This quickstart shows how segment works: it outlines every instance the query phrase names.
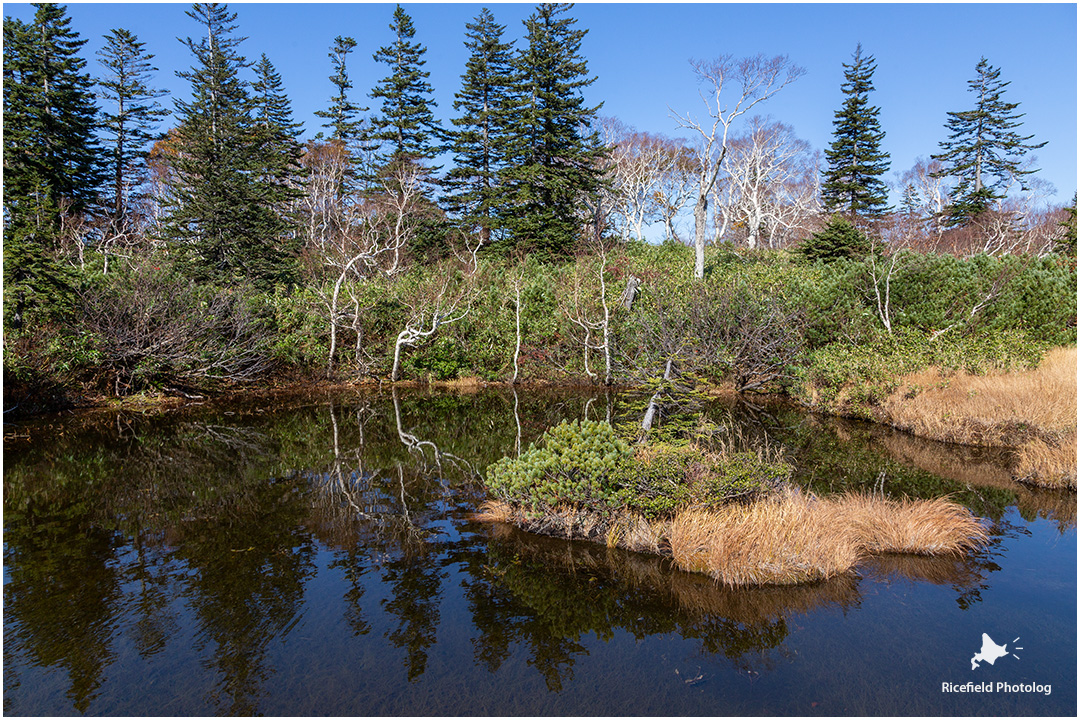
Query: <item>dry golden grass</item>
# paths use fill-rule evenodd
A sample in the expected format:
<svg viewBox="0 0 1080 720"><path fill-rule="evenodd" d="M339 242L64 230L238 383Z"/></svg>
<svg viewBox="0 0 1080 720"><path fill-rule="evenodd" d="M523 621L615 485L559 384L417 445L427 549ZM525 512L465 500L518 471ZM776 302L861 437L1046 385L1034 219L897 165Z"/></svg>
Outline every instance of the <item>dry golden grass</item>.
<svg viewBox="0 0 1080 720"><path fill-rule="evenodd" d="M1077 438L1074 430L1072 434L1055 441L1048 441L1042 438L1036 438L1025 443L1019 450L1017 454L1016 474L1021 481L1048 488L1077 488Z"/></svg>
<svg viewBox="0 0 1080 720"><path fill-rule="evenodd" d="M450 389L461 391L475 391L481 389L486 383L478 377L473 376L458 378L447 380L433 380L430 384L435 387Z"/></svg>
<svg viewBox="0 0 1080 720"><path fill-rule="evenodd" d="M847 572L871 554L896 552L923 555L960 555L987 542L985 527L965 508L945 499L899 501L854 494L822 499L793 491L748 503L735 503L710 511L689 509L678 513L670 523L648 521L641 517L625 514L614 520L564 507L542 517L533 517L498 500L485 503L473 519L488 522L509 523L531 532L560 537L585 539L639 552L661 554L666 546L679 569L708 575L726 586L789 585L830 579Z"/></svg>
<svg viewBox="0 0 1080 720"><path fill-rule="evenodd" d="M502 501L494 500L490 500L482 503L477 513L472 514L470 519L477 522L513 523L515 514L514 509L508 504Z"/></svg>
<svg viewBox="0 0 1080 720"><path fill-rule="evenodd" d="M960 374L946 376L934 368L902 377L900 388L882 403L881 410L888 422L913 434L954 443L1007 447L1019 450L1017 474L1026 481L1043 486L1076 488L1077 371L1077 352L1075 347L1050 350L1034 370L995 373L982 376Z"/></svg>
<svg viewBox="0 0 1080 720"><path fill-rule="evenodd" d="M922 500L882 498L864 494L848 494L825 502L836 523L853 533L860 548L872 554L895 553L922 555L962 555L985 544L989 538L985 528L966 508L945 498Z"/></svg>
<svg viewBox="0 0 1080 720"><path fill-rule="evenodd" d="M673 521L669 537L674 561L684 570L706 573L727 586L778 584L785 585L826 579L850 570L863 556L857 540L831 512L823 512L823 503L803 495L793 493L748 504L734 504L712 511L691 510L678 514Z"/></svg>

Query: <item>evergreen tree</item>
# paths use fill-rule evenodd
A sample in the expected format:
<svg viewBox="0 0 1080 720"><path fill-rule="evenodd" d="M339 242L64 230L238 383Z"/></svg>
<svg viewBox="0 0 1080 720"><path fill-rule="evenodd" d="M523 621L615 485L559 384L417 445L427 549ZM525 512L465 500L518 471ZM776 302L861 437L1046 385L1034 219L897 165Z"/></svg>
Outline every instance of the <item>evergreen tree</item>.
<svg viewBox="0 0 1080 720"><path fill-rule="evenodd" d="M299 137L302 133L302 124L293 120L291 104L283 89L281 77L264 53L255 67L256 80L252 85L255 132L259 154L258 162L263 184L267 191L266 199L286 224L287 234L294 235L296 229L289 214L292 202L303 195L300 182L302 171L300 160L303 150Z"/></svg>
<svg viewBox="0 0 1080 720"><path fill-rule="evenodd" d="M168 93L149 87L150 74L158 69L152 65L153 55L145 51L144 44L126 29L113 29L105 38L105 46L98 54L108 75L97 80L101 96L111 107L102 111L102 133L109 148L108 159L112 198L110 203L114 220L122 222L127 214L129 201L141 196L138 190L145 180L148 146L155 138L153 131L158 122L170 113L155 101Z"/></svg>
<svg viewBox="0 0 1080 720"><path fill-rule="evenodd" d="M600 107L586 106L582 91L596 80L588 77L587 62L580 54L581 42L587 31L574 29L575 19L565 16L572 4L542 4L525 22L528 45L515 59L518 81L518 106L511 110L515 118L508 155L509 164L501 175L509 188L510 203L504 205L502 221L512 231L514 243L518 249L548 257L568 255L578 238L579 220L574 216L582 197L596 194L600 189L602 172L599 162L606 152L597 132L590 129Z"/></svg>
<svg viewBox="0 0 1080 720"><path fill-rule="evenodd" d="M890 164L888 154L881 150L881 143L885 136L878 121L879 108L869 104L869 93L873 91L872 76L876 68L873 56L863 56L860 43L854 52L852 64L843 64L845 81L840 87L845 96L841 109L835 113L833 140L825 155L828 167L823 173L822 194L825 206L830 212L844 212L853 222L856 218L877 219L887 211L888 190L881 176L887 172Z"/></svg>
<svg viewBox="0 0 1080 720"><path fill-rule="evenodd" d="M336 94L332 97L329 109L315 112L316 116L327 119L323 126L332 130L331 138L347 144L355 140L361 139L363 135L363 125L359 117L360 113L366 112L368 108L358 106L349 100L348 92L353 86L347 71L347 57L357 45L356 41L350 37L337 36L329 54L333 66L334 72L329 78L337 90Z"/></svg>
<svg viewBox="0 0 1080 720"><path fill-rule="evenodd" d="M455 166L444 179L445 203L449 211L460 217L463 224L469 231L478 230L482 244L486 244L497 225L498 209L504 204L498 175L508 164L505 157L509 128L511 122L513 75L511 45L501 41L505 27L496 23L493 14L484 7L473 23L466 25L466 47L471 51L462 80L462 88L455 96L454 109L463 113L452 122L457 129L453 132L450 148L454 154Z"/></svg>
<svg viewBox="0 0 1080 720"><path fill-rule="evenodd" d="M839 214L832 216L825 228L804 240L796 249L796 253L807 260L829 262L843 258L858 259L866 256L872 251L872 242L852 221Z"/></svg>
<svg viewBox="0 0 1080 720"><path fill-rule="evenodd" d="M94 135L97 110L93 101L92 82L77 51L85 44L72 29L64 5L37 4L33 20L27 23L4 17L3 88L4 323L12 329L25 325L31 315L50 316L70 309L75 275L54 256L63 213L75 214L90 210L102 175L99 151Z"/></svg>
<svg viewBox="0 0 1080 720"><path fill-rule="evenodd" d="M433 115L432 109L437 105L432 98L432 88L426 80L431 74L423 70L425 49L421 44L410 42L415 34L411 18L399 4L395 10L390 28L396 34L392 45L381 47L373 56L376 61L388 65L392 74L381 80L371 93L371 97L382 100L381 114L373 119L373 138L384 143L382 162L388 166L401 161L416 162L433 159L443 150L442 143L444 132Z"/></svg>
<svg viewBox="0 0 1080 720"><path fill-rule="evenodd" d="M273 207L280 199L278 178L269 177L263 143L266 136L250 113L254 102L238 72L247 65L235 48L244 40L233 36L236 16L221 3L194 4L187 15L205 27L197 41L189 37L185 42L197 61L190 71L176 73L192 85L191 101L176 100L178 123L176 131L177 153L174 161L174 184L167 233L184 243L190 272L196 280L224 283L250 279L263 288L295 280L294 244L287 238L288 224Z"/></svg>
<svg viewBox="0 0 1080 720"><path fill-rule="evenodd" d="M1077 253L1077 196L1074 192L1074 197L1070 206L1066 208L1067 215L1065 220L1059 224L1063 228L1061 237L1055 246L1055 251L1064 254L1075 257Z"/></svg>
<svg viewBox="0 0 1080 720"><path fill-rule="evenodd" d="M100 151L94 135L97 119L91 79L84 70L86 62L76 54L85 43L71 27L64 5L39 3L33 20L28 23L4 17L4 192L5 224L10 228L29 227L34 229L34 236L45 245L51 244L59 227L61 208L73 214L86 210L92 202L101 179Z"/></svg>
<svg viewBox="0 0 1080 720"><path fill-rule="evenodd" d="M1012 179L1019 180L1022 189L1027 190L1022 178L1037 171L1023 168L1022 163L1027 151L1043 147L1047 143L1027 144L1033 136L1022 137L1016 131L1024 114L1015 112L1019 104L1005 102L1001 97L1009 83L1000 80L1000 70L990 66L985 57L976 66L977 77L969 82L969 88L976 96L975 109L967 111L948 112L946 126L950 137L939 144L944 152L931 157L942 162L943 170L934 177L952 177L958 181L948 213L950 225L966 224L991 207L994 201L1004 197L1003 191Z"/></svg>

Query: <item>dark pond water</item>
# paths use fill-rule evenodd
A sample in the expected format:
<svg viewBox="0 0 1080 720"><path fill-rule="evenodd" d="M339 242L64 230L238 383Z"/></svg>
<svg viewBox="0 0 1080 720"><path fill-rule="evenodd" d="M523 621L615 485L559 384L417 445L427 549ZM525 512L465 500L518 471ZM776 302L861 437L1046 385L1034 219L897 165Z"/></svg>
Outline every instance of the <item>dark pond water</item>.
<svg viewBox="0 0 1080 720"><path fill-rule="evenodd" d="M468 518L482 497L476 473L565 417L628 418L640 413L644 398L566 393L486 392L470 395L402 392L294 397L233 406L191 407L153 416L103 413L4 427L4 712L19 715L457 715L894 715L1076 715L1076 495L1028 490L1009 481L1001 457L929 443L871 426L717 401L704 409L719 434L736 445L783 444L803 483L822 493L855 488L922 497L950 494L992 523L993 544L969 559L879 558L846 577L806 587L726 590L703 577L675 571L662 559L478 524ZM1010 651L991 665L970 666L985 633ZM992 692L943 692L943 683L991 683ZM1037 692L1011 691L1017 685L1040 686Z"/></svg>

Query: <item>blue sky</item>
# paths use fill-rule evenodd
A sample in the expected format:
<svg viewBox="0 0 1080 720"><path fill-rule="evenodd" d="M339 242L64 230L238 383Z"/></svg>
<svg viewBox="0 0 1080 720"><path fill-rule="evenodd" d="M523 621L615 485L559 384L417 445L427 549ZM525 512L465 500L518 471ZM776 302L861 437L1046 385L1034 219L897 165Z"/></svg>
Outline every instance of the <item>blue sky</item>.
<svg viewBox="0 0 1080 720"><path fill-rule="evenodd" d="M722 55L786 54L808 73L760 107L761 112L788 124L817 150L830 143L833 115L841 103L842 67L859 43L878 60L872 101L881 108L880 120L894 172L903 172L920 156L929 157L945 137L946 112L970 109L973 100L967 86L982 55L1011 83L1004 97L1025 112L1023 132L1049 144L1038 152L1040 176L1057 187L1056 203L1068 203L1077 187L1077 9L1075 4L649 4L583 3L570 12L588 32L582 47L596 81L585 93L590 103L605 103L600 111L640 130L679 135L670 113L703 110L688 59ZM349 62L358 101L387 73L371 58L377 47L390 43L392 4L289 4L233 3L241 34L249 39L240 48L250 60L265 52L281 73L297 119L304 122L308 138L320 129L314 111L325 106L332 92L328 49L336 34L353 36L359 43ZM108 30L121 26L135 33L157 57L156 85L182 95L188 88L174 73L191 65L191 56L176 38L199 33L196 24L185 15L188 4L113 4L71 3L68 7L76 31L90 42L83 48L93 73L101 72L95 54ZM465 62L464 25L477 15L482 4L405 4L416 26L416 39L424 45L439 116L447 126ZM503 38L523 41L523 21L535 5L488 3L498 22L508 27ZM30 5L4 4L4 14L26 20L34 13Z"/></svg>

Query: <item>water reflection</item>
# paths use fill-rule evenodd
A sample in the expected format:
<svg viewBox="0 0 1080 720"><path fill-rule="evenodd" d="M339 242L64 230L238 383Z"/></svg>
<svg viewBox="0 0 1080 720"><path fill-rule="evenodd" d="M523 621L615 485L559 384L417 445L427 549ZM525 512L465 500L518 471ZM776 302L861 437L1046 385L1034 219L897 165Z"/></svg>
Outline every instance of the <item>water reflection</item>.
<svg viewBox="0 0 1080 720"><path fill-rule="evenodd" d="M468 396L394 391L383 394L297 398L267 405L190 409L153 418L121 413L18 429L7 444L4 478L4 709L15 714L94 713L289 714L273 683L295 662L341 634L387 662L363 672L387 684L430 682L433 660L454 650L440 647L440 630L469 627L467 653L477 669L497 674L521 656L550 693L559 693L573 682L575 668L601 643L625 633L637 640L676 637L748 676L766 673L785 657L794 619L832 609L846 614L861 609L866 583L926 583L952 588L958 607L973 607L1004 562L1000 544L967 560L880 557L854 574L811 586L734 591L718 587L704 577L672 570L664 560L582 543L570 543L467 520L482 495L478 471L566 417L625 419L638 411L641 399L589 394L489 393ZM979 485L945 454L935 475L935 447L783 411L715 403L709 415L733 443L784 442L807 484L820 491L867 486L886 474L887 492L930 495L952 493L993 518L999 542L1026 531L999 518L1013 504L1056 519L1063 531L1076 521L1065 510L1069 494L1036 494L999 478ZM167 668L172 696L155 696L136 679L122 687L118 667ZM308 628L296 637L315 607L332 609L325 630ZM63 671L65 704L54 696L55 668ZM345 714L377 712L377 708L343 708Z"/></svg>
<svg viewBox="0 0 1080 720"><path fill-rule="evenodd" d="M588 653L582 641L590 635L609 641L617 631L626 631L636 639L673 633L698 642L701 654L722 655L743 672L756 673L771 662L770 651L782 649L790 616L830 606L846 610L859 605L858 579L854 574L807 586L731 590L716 585L706 577L674 570L666 560L587 543L569 542L528 534L504 525L492 525L483 564L470 582L467 593L475 626L482 634L475 644L477 661L496 671L514 642L528 647L530 664L540 672L550 690L559 691L571 675L576 658Z"/></svg>
<svg viewBox="0 0 1080 720"><path fill-rule="evenodd" d="M14 647L26 662L45 668L61 668L69 680L67 695L75 711L88 712L108 666L114 660L113 637L124 599L121 574L115 560L120 538L106 530L92 525L85 503L69 503L62 505L5 510L4 555L5 576L4 633L5 655ZM11 664L5 656L5 695L9 693L7 669Z"/></svg>

